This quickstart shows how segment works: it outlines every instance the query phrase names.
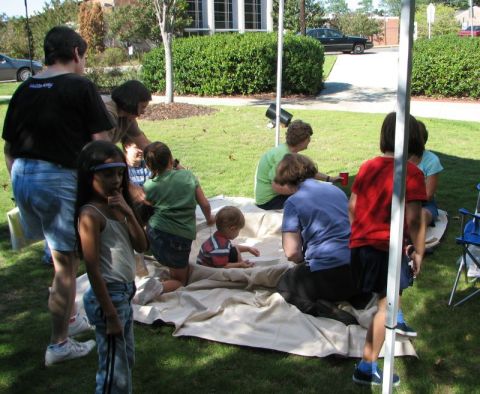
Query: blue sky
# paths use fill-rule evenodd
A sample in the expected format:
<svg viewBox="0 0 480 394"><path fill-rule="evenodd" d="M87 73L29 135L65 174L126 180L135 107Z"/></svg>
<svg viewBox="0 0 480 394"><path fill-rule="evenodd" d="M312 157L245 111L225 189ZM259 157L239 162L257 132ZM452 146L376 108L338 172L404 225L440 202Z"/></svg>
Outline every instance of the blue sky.
<svg viewBox="0 0 480 394"><path fill-rule="evenodd" d="M0 13L5 13L8 17L15 16L25 16L24 0L0 0ZM33 14L42 10L46 0L27 0L29 14ZM359 0L348 0L349 7L352 9L356 8Z"/></svg>
<svg viewBox="0 0 480 394"><path fill-rule="evenodd" d="M0 13L5 13L8 17L15 16L25 16L24 0L0 0ZM29 14L33 14L42 10L44 5L46 1L44 0L27 0L28 10Z"/></svg>

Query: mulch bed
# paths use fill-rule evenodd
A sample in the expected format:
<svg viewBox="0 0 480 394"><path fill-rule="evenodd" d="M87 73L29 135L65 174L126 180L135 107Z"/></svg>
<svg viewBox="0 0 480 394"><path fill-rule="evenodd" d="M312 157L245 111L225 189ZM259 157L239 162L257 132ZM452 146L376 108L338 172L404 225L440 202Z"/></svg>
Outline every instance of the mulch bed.
<svg viewBox="0 0 480 394"><path fill-rule="evenodd" d="M161 120L185 118L196 116L208 115L217 112L218 110L209 106L195 105L183 103L164 104L153 104L148 106L145 112L140 119L153 121L157 120ZM431 97L419 96L413 96L412 101L426 101L449 102L479 103L479 100L477 100L466 98L440 98L436 99ZM275 94L263 94L265 95L243 96L246 97L253 97L259 99L268 99L275 100ZM299 99L312 98L315 96L295 95L291 95L286 98L294 98Z"/></svg>
<svg viewBox="0 0 480 394"><path fill-rule="evenodd" d="M147 107L145 112L140 119L147 120L161 120L185 118L196 116L206 115L211 114L218 111L215 108L197 105L193 105L184 103L174 103L170 104L152 104Z"/></svg>

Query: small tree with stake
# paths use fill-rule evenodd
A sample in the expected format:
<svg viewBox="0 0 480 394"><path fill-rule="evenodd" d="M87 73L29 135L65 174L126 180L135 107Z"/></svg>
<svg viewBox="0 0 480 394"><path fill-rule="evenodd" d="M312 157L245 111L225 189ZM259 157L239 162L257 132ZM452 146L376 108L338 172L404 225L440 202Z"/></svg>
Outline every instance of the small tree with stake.
<svg viewBox="0 0 480 394"><path fill-rule="evenodd" d="M173 69L172 46L176 21L177 17L184 17L187 3L183 0L152 0L160 30L164 47L165 55L165 78L166 86L165 90L166 104L173 103L174 98L173 97L174 88L173 83Z"/></svg>

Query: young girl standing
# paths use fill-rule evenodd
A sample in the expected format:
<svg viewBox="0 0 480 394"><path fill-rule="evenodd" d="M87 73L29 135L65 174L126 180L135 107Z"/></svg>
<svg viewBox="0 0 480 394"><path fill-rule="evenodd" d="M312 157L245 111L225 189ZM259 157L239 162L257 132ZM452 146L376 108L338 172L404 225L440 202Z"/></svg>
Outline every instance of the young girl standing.
<svg viewBox="0 0 480 394"><path fill-rule="evenodd" d="M145 161L152 174L152 179L147 180L144 185L146 199L154 208L154 213L150 219L147 228L147 232L153 254L160 263L169 267L171 279L163 282L163 292L173 291L187 283L189 274L189 256L192 242L196 237L196 223L195 210L198 202L206 219L208 225L212 225L215 220L211 215L211 207L200 186L198 181L191 171L174 167L173 157L168 146L161 142L154 142L146 147L144 153Z"/></svg>
<svg viewBox="0 0 480 394"><path fill-rule="evenodd" d="M383 154L363 163L355 179L349 203L349 214L351 225L350 247L351 251L351 267L354 279L361 291L365 293L374 292L378 294L378 308L368 329L361 362L356 367L352 378L355 383L366 385L382 385L382 372L376 363L385 338L386 298L389 252L391 209L393 188L396 113L392 112L386 116L382 125L380 137L380 149ZM422 201L426 200L425 185L422 172L413 164L408 161L407 166L405 201L405 239L409 237L415 249L410 256L413 262L413 275L419 275L425 247L425 228L421 224L421 215ZM409 126L408 154L421 156L424 149L424 143L415 118L410 115ZM408 277L400 279L400 291L408 286ZM393 374L393 386L399 385L399 377ZM406 259L401 264L406 264Z"/></svg>
<svg viewBox="0 0 480 394"><path fill-rule="evenodd" d="M91 287L84 295L85 310L91 323L95 325L99 359L99 366L96 378L96 393L132 393L131 372L134 361L133 315L130 302L135 293L135 263L133 251L142 252L148 248L148 241L134 214L128 190L128 173L125 158L121 150L112 143L104 141L94 141L85 146L79 157L77 202L75 212L75 220L80 252L84 259Z"/></svg>

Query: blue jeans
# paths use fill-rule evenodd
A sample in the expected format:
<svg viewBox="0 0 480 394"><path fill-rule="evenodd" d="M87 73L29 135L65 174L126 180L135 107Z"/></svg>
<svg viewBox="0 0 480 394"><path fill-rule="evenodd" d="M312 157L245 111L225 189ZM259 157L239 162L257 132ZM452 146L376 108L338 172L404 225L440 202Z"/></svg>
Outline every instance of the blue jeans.
<svg viewBox="0 0 480 394"><path fill-rule="evenodd" d="M134 363L134 344L133 321L133 311L131 307L131 300L135 293L135 286L133 282L131 283L107 283L108 292L117 312L119 318L123 326L123 336L116 336L112 338L110 346L106 332L106 325L104 313L91 287L84 295L84 304L86 313L89 320L95 326L99 366L96 376L96 394L102 394L103 392L120 393L132 393L132 370ZM105 390L109 385L112 391ZM109 376L107 376L107 368L109 371Z"/></svg>
<svg viewBox="0 0 480 394"><path fill-rule="evenodd" d="M161 264L170 268L179 269L188 267L190 251L191 251L192 240L156 229L148 225L147 228L147 234L150 244L151 250L156 260Z"/></svg>
<svg viewBox="0 0 480 394"><path fill-rule="evenodd" d="M56 164L40 160L16 158L12 168L12 184L14 196L20 212L20 216L26 237L30 239L46 239L49 247L54 250L68 252L75 250L76 239L74 227L74 207L76 198L77 180L76 170L65 168Z"/></svg>

